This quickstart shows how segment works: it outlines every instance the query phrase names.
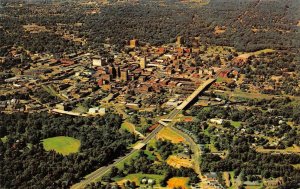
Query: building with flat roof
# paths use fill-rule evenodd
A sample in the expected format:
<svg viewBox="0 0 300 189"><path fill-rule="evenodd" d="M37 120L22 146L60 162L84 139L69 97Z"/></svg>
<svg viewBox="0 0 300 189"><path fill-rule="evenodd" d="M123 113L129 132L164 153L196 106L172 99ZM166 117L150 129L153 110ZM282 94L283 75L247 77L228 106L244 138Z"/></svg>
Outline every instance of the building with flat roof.
<svg viewBox="0 0 300 189"><path fill-rule="evenodd" d="M93 108L89 108L89 109L88 113L94 115L105 115L105 108L95 107Z"/></svg>
<svg viewBox="0 0 300 189"><path fill-rule="evenodd" d="M130 39L129 45L132 49L133 48L137 47L138 43L139 42L135 39L131 40Z"/></svg>
<svg viewBox="0 0 300 189"><path fill-rule="evenodd" d="M92 65L95 66L99 66L100 67L105 65L105 60L104 62L100 56L96 56L92 58Z"/></svg>
<svg viewBox="0 0 300 189"><path fill-rule="evenodd" d="M119 78L123 81L127 81L128 79L128 70L126 69L124 70L122 70L121 73L121 78Z"/></svg>
<svg viewBox="0 0 300 189"><path fill-rule="evenodd" d="M145 64L147 64L146 61L146 57L141 57L140 60L140 67L143 69L145 69L147 65Z"/></svg>

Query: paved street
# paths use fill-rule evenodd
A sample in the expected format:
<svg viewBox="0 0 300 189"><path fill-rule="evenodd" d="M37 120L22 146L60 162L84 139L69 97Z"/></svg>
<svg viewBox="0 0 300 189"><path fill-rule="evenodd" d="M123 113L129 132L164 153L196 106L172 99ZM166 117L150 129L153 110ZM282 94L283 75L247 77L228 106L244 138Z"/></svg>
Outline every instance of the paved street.
<svg viewBox="0 0 300 189"><path fill-rule="evenodd" d="M116 165L120 162L123 161L129 157L135 152L143 148L149 141L155 137L160 130L165 126L162 125L166 125L166 127L170 127L172 129L180 135L185 138L185 139L189 144L194 153L195 163L195 171L199 174L199 178L201 178L200 168L199 163L200 151L198 148L197 144L186 134L173 127L173 125L177 122L173 121L169 123L165 123L163 122L156 128L144 139L140 142L134 147L133 148L130 153L126 154L125 156L114 161L115 162L109 165L110 166L105 166L98 169L92 173L86 176L85 179L71 187L73 189L78 189L83 188L87 185L93 182L107 173L112 167ZM180 112L183 109L200 93L208 86L216 80L214 79L210 79L205 82L194 92L179 106L172 111L170 113L166 118L171 120L175 118Z"/></svg>

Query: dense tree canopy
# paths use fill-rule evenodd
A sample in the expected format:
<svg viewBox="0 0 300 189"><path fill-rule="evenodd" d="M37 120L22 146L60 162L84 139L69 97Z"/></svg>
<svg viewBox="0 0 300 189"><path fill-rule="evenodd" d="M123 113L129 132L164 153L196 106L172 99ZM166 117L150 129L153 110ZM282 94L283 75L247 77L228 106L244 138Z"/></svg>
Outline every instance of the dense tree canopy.
<svg viewBox="0 0 300 189"><path fill-rule="evenodd" d="M18 113L10 115L2 113L0 117L0 129L2 137L7 135L7 140L4 144L0 139L0 164L1 168L0 175L0 187L7 188L43 188L47 187L54 188L66 188L100 166L107 164L117 157L125 153L128 145L135 141L135 137L129 133L119 131L122 120L118 115L109 114L104 117L90 118L73 117L69 116L51 115L46 113L34 114L30 114ZM81 140L80 152L75 154L64 156L53 151L45 152L40 140L56 136L69 136Z"/></svg>

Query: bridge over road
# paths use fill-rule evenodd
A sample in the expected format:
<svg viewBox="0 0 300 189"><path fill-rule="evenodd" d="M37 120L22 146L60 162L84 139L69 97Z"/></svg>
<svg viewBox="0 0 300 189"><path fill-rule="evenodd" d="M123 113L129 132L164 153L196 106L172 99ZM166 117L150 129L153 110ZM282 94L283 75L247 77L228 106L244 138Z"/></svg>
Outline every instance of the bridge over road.
<svg viewBox="0 0 300 189"><path fill-rule="evenodd" d="M201 85L188 97L178 106L177 107L176 109L179 110L183 110L187 106L201 93L208 87L217 80L215 79L209 79L207 80Z"/></svg>
<svg viewBox="0 0 300 189"><path fill-rule="evenodd" d="M88 175L80 182L72 186L71 185L71 189L80 189L84 188L89 184L96 181L104 175L109 172L110 169L114 166L128 158L134 153L139 150L143 148L151 139L155 138L155 137L160 130L164 127L171 127L176 122L169 122L171 121L177 116L179 112L185 108L194 99L202 92L214 82L215 82L215 79L210 79L208 80L207 80L197 89L180 105L171 112L170 113L166 118L159 121L160 125L156 128L145 138L132 149L129 153L124 156L117 159L111 164L107 166L101 167L95 171ZM185 137L188 142L192 145L192 142L190 138L186 137Z"/></svg>

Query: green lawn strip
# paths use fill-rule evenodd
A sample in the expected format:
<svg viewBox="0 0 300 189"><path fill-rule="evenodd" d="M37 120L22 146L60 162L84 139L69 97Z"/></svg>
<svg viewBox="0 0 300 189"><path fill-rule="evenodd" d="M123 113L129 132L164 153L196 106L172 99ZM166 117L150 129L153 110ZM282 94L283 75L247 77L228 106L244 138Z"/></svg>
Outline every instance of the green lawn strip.
<svg viewBox="0 0 300 189"><path fill-rule="evenodd" d="M63 136L59 136L57 137L49 138L42 140L42 141L44 148L46 151L55 150L55 151L64 155L67 155L71 153L75 153L79 152L80 146L80 140L75 139L75 138Z"/></svg>

